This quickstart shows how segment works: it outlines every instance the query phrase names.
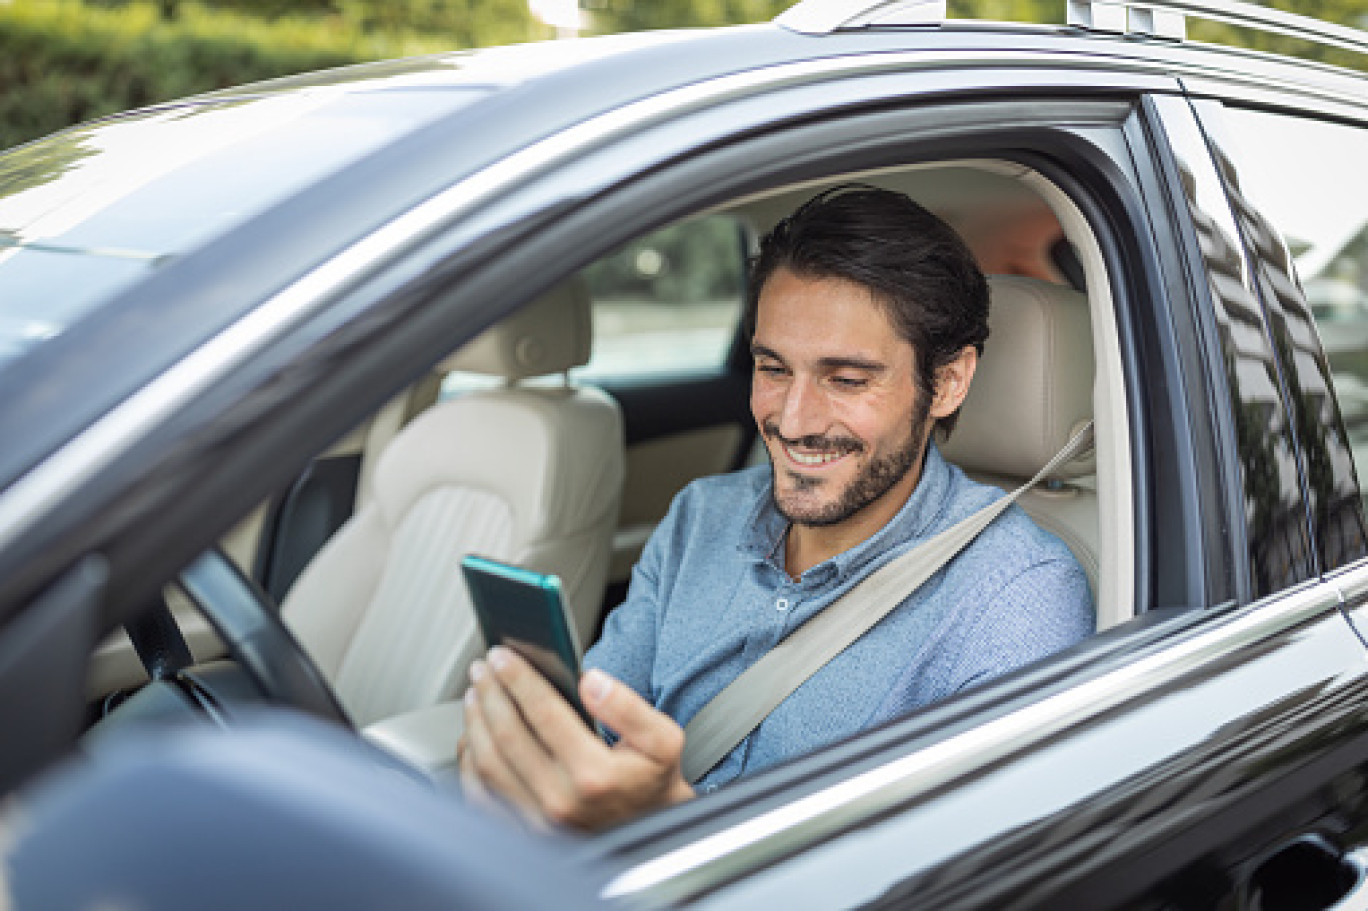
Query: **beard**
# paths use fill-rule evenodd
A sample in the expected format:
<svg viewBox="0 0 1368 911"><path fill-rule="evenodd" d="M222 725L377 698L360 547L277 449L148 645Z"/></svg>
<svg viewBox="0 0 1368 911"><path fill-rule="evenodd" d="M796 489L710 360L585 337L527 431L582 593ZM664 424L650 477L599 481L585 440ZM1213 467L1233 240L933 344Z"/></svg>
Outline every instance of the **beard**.
<svg viewBox="0 0 1368 911"><path fill-rule="evenodd" d="M772 500L777 511L792 524L813 527L825 527L843 523L887 494L918 463L929 415L929 403L918 402L914 409L908 435L889 453L872 457L832 500L806 507L781 499L777 483L772 485ZM781 443L827 453L863 453L869 448L863 441L848 437L830 437L814 435L793 439L782 437L773 421L765 421L761 429L763 436ZM808 476L789 471L787 475L797 494L815 491L828 482L825 478ZM777 473L780 469L771 454L772 469Z"/></svg>

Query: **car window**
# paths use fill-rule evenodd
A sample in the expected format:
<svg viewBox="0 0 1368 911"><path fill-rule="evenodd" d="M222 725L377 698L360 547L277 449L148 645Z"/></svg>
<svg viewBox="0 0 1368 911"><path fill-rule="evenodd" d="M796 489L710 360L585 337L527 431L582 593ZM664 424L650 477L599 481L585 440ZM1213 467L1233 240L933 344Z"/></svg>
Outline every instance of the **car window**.
<svg viewBox="0 0 1368 911"><path fill-rule="evenodd" d="M662 229L630 243L587 268L584 273L594 300L595 343L592 361L577 372L585 377L599 379L720 367L728 355L743 302L745 287L747 236L743 224L727 215L708 215Z"/></svg>
<svg viewBox="0 0 1368 911"><path fill-rule="evenodd" d="M703 215L653 232L630 242L585 268L582 273L593 301L594 342L590 363L571 371L572 378L582 382L617 381L713 370L723 366L730 352L744 302L749 236L745 224L731 215ZM443 399L473 389L498 386L502 379L458 371L447 374L442 385ZM545 382L559 382L558 378L539 378Z"/></svg>
<svg viewBox="0 0 1368 911"><path fill-rule="evenodd" d="M1331 380L1341 411L1358 478L1368 476L1368 184L1362 180L1362 163L1368 159L1368 130L1340 124L1259 111L1226 109L1225 127L1239 154L1241 189L1254 205L1281 230L1287 242L1330 365Z"/></svg>

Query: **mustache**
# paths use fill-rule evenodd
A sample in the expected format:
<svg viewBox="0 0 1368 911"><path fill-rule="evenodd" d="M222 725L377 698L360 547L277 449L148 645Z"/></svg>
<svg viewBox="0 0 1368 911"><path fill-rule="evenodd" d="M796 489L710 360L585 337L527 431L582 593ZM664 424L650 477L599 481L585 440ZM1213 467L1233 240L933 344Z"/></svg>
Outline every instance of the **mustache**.
<svg viewBox="0 0 1368 911"><path fill-rule="evenodd" d="M777 425L770 419L762 424L761 431L766 438L775 440L787 446L817 451L822 453L843 454L863 452L865 445L857 439L846 437L834 437L817 434L813 434L795 438L788 438L780 433Z"/></svg>

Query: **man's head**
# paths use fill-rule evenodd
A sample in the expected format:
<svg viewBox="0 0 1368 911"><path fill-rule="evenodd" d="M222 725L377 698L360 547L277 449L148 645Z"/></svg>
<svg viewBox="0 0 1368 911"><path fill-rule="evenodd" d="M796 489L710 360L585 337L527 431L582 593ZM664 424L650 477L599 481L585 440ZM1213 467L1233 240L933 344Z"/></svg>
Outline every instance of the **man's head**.
<svg viewBox="0 0 1368 911"><path fill-rule="evenodd" d="M948 226L905 196L868 187L841 187L821 194L801 207L765 237L753 266L748 297L748 318L756 364L751 406L775 465L775 503L793 523L816 526L837 525L881 502L877 517L886 521L916 485L931 420L949 434L987 336L988 285L965 245Z"/></svg>

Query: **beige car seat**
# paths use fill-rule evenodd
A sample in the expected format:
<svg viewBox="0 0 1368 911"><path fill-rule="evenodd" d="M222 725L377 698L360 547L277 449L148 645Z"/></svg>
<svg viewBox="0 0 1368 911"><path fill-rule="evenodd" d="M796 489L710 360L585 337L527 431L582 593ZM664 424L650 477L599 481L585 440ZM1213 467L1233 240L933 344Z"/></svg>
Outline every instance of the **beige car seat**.
<svg viewBox="0 0 1368 911"><path fill-rule="evenodd" d="M990 276L990 336L952 437L940 445L943 455L976 479L1011 491L1039 471L1091 416L1094 367L1088 304L1085 295L1069 288L1031 278ZM1099 590L1098 523L1094 465L1091 453L1062 467L1054 477L1025 494L1019 502L1039 525L1064 540L1085 570L1094 594Z"/></svg>
<svg viewBox="0 0 1368 911"><path fill-rule="evenodd" d="M301 575L282 606L283 617L327 676L358 727L456 698L465 688L468 665L484 648L458 564L463 556L473 552L561 576L581 642L593 630L599 613L623 478L624 446L621 416L615 402L600 390L568 385L518 385L519 380L564 372L589 360L592 332L589 294L581 282L572 280L474 339L439 367L505 377L505 387L465 394L424 411L398 434L378 459L370 499L327 543Z"/></svg>

